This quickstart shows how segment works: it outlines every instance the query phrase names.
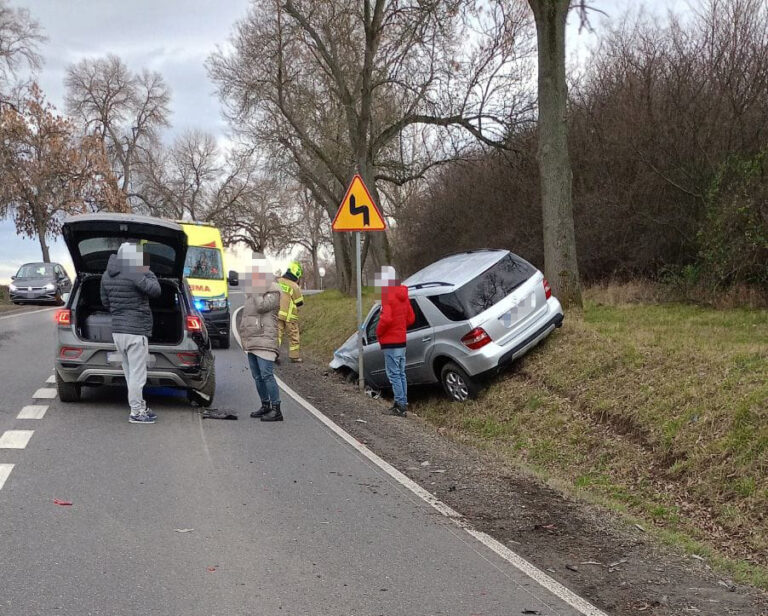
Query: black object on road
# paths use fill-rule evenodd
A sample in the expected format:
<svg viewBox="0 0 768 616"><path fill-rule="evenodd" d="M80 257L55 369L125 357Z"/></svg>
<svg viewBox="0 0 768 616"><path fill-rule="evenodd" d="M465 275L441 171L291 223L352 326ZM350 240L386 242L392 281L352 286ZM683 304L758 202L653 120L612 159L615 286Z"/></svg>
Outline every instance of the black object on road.
<svg viewBox="0 0 768 616"><path fill-rule="evenodd" d="M212 419L233 420L238 420L238 415L234 413L226 411L220 411L217 409L212 409L211 408L204 410L201 414L202 419Z"/></svg>

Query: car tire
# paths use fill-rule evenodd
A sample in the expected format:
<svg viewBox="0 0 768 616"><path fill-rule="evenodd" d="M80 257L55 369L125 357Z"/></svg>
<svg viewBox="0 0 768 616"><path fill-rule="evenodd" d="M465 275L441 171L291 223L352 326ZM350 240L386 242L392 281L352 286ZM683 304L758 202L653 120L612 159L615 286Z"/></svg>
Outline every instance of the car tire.
<svg viewBox="0 0 768 616"><path fill-rule="evenodd" d="M208 378L204 386L199 391L195 390L189 390L189 400L196 403L202 407L208 407L212 405L214 398L216 386L215 364L212 363L209 372Z"/></svg>
<svg viewBox="0 0 768 616"><path fill-rule="evenodd" d="M230 347L230 337L229 335L227 336L219 339L219 345L221 349L229 349Z"/></svg>
<svg viewBox="0 0 768 616"><path fill-rule="evenodd" d="M448 362L443 367L441 371L441 383L446 394L453 402L465 402L470 399L474 398L478 395L480 388L476 380L471 377L459 366L452 362Z"/></svg>
<svg viewBox="0 0 768 616"><path fill-rule="evenodd" d="M57 371L56 376L56 380L58 396L61 402L68 403L79 402L81 398L81 385L74 383L70 383L63 381Z"/></svg>

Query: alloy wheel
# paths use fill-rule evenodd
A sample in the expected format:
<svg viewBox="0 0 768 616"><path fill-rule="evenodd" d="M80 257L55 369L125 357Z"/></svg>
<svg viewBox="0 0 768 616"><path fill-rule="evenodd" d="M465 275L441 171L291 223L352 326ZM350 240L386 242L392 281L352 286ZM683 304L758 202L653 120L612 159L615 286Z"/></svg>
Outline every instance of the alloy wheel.
<svg viewBox="0 0 768 616"><path fill-rule="evenodd" d="M452 371L445 374L445 383L448 390L453 398L461 403L469 399L469 389L462 376Z"/></svg>

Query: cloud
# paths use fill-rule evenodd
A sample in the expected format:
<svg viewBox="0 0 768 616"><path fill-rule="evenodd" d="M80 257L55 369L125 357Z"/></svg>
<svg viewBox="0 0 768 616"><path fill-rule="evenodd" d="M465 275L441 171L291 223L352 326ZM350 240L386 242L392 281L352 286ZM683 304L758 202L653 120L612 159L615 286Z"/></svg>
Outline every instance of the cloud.
<svg viewBox="0 0 768 616"><path fill-rule="evenodd" d="M135 71L144 68L159 71L172 89L172 134L195 126L221 137L227 130L220 113L220 106L204 67L205 60L217 45L225 44L231 33L235 22L246 15L250 0L227 0L216 2L208 0L133 0L129 3L113 0L12 0L13 5L27 8L43 28L49 40L40 48L45 64L37 78L48 99L59 108L63 109L64 89L63 82L67 66L87 57L99 57L110 53L118 55Z"/></svg>

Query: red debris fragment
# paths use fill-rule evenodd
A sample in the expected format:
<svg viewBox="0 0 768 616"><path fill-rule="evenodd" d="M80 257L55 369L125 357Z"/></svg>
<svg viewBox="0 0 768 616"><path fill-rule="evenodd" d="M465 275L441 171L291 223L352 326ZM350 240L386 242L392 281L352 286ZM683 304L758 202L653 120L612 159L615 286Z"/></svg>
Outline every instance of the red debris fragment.
<svg viewBox="0 0 768 616"><path fill-rule="evenodd" d="M73 503L68 501L64 501L59 499L54 499L53 502L55 505L62 506L72 506Z"/></svg>

